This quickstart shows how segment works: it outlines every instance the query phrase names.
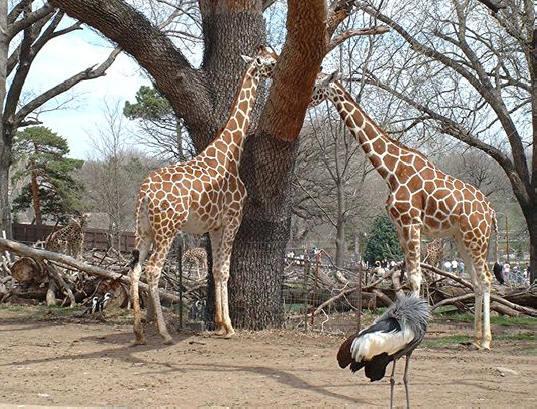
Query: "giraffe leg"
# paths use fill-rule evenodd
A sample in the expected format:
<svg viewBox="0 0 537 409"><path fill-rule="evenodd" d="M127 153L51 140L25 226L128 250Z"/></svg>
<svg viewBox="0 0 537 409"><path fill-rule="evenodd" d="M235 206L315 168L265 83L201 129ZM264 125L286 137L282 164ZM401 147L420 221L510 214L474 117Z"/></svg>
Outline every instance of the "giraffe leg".
<svg viewBox="0 0 537 409"><path fill-rule="evenodd" d="M479 282L475 281L474 280L475 303L474 310L475 308L474 317L474 322L475 338L474 345L480 349L482 344L483 336L483 322L482 318L483 308L483 291L481 286Z"/></svg>
<svg viewBox="0 0 537 409"><path fill-rule="evenodd" d="M475 300L474 307L474 346L480 349L483 337L482 315L483 307L483 295L481 286L478 277L477 266L470 250L469 251L469 246L460 234L455 237L455 239L459 251L464 260L465 265L465 269L470 275L474 289Z"/></svg>
<svg viewBox="0 0 537 409"><path fill-rule="evenodd" d="M405 258L406 270L408 274L408 279L413 293L419 295L421 285L422 277L420 262L420 247L421 225L417 224L411 224L413 225L403 226L401 230L403 240L401 240L405 254Z"/></svg>
<svg viewBox="0 0 537 409"><path fill-rule="evenodd" d="M490 286L491 288L490 282L484 284L483 309L483 336L482 347L485 349L490 350L490 346L492 339L491 327L490 322Z"/></svg>
<svg viewBox="0 0 537 409"><path fill-rule="evenodd" d="M142 271L141 266L137 265L132 269L130 273L131 291L130 297L132 302L133 313L134 319L133 330L135 335L135 339L134 344L141 345L145 344L145 341L143 332L143 328L141 320L141 315L139 297L139 279Z"/></svg>
<svg viewBox="0 0 537 409"><path fill-rule="evenodd" d="M479 346L484 349L489 350L492 338L490 322L490 281L487 276L488 268L484 260L481 260L476 263L476 283L473 285L481 290L479 290L481 297L481 310L482 316L480 317L479 328L481 335ZM478 324L477 309L478 307L476 301L476 327Z"/></svg>
<svg viewBox="0 0 537 409"><path fill-rule="evenodd" d="M225 226L222 232L221 238L217 252L213 255L216 262L215 267L218 266L219 275L215 275L215 300L218 300L220 304L220 317L222 326L218 332L219 335L224 335L228 338L232 337L235 332L232 325L229 313L228 284L232 245L237 231L240 225L240 218L235 215L225 222ZM217 277L219 282L217 288ZM219 289L219 295L217 291Z"/></svg>
<svg viewBox="0 0 537 409"><path fill-rule="evenodd" d="M133 328L135 336L135 340L134 344L137 345L145 344L142 322L141 321L141 315L139 295L139 281L142 271L142 264L148 254L151 244L151 240L142 240L137 246L139 253L139 260L130 272L131 292L130 296L132 304L134 319L134 324Z"/></svg>
<svg viewBox="0 0 537 409"><path fill-rule="evenodd" d="M214 319L216 328L215 329L215 335L225 335L225 330L223 324L222 295L221 260L220 254L223 235L223 228L210 233L213 261L213 274L215 290L215 317Z"/></svg>
<svg viewBox="0 0 537 409"><path fill-rule="evenodd" d="M166 327L162 311L158 289L159 278L169 249L172 242L173 237L161 237L155 240L156 245L153 253L150 258L146 269L148 280L149 293L153 306L159 333L163 339L165 344L171 344L173 341Z"/></svg>

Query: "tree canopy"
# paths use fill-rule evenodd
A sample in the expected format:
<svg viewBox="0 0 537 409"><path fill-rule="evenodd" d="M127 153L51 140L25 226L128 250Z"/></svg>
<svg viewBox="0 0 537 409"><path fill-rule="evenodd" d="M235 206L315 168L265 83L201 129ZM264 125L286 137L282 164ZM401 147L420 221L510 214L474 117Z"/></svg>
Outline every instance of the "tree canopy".
<svg viewBox="0 0 537 409"><path fill-rule="evenodd" d="M18 212L33 208L36 224L41 224L42 219L65 221L66 215L81 208L80 198L83 189L81 184L73 174L83 166L83 161L67 157L69 150L67 140L45 127L40 126L27 128L16 134L14 142L15 160L24 163L13 176L13 181L20 181L24 183L21 192L13 201L13 211Z"/></svg>

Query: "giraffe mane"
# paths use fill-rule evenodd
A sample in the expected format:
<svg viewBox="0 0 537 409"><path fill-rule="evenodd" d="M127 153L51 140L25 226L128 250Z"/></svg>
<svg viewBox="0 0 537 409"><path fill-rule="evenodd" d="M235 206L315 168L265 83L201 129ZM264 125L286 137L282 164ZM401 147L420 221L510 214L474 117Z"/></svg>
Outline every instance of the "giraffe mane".
<svg viewBox="0 0 537 409"><path fill-rule="evenodd" d="M414 148L408 146L397 140L393 138L377 124L377 122L373 120L365 110L360 109L361 113L365 116L369 123L374 125L378 132L382 134L385 138L398 147L411 152L417 155L432 167L436 168L436 166L421 152ZM345 97L359 105L346 90L339 81L334 81L333 83L340 90L344 93Z"/></svg>

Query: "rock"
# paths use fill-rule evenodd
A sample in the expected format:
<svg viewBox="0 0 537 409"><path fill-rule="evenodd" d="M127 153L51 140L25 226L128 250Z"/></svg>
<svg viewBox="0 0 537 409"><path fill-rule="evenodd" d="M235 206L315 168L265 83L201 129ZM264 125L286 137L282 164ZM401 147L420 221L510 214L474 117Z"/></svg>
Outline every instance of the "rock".
<svg viewBox="0 0 537 409"><path fill-rule="evenodd" d="M518 375L520 374L516 371L508 368L502 367L496 367L495 369L499 372L500 376L504 377L506 374L513 375Z"/></svg>

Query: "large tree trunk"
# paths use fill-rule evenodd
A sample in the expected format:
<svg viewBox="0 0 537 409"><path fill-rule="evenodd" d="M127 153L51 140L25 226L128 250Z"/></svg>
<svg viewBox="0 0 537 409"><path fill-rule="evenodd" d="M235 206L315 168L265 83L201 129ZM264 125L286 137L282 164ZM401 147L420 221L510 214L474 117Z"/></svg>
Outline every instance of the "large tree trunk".
<svg viewBox="0 0 537 409"><path fill-rule="evenodd" d="M537 278L537 204L529 209L525 209L524 212L528 227L530 238L529 248L530 260L530 283L533 283Z"/></svg>
<svg viewBox="0 0 537 409"><path fill-rule="evenodd" d="M6 231L7 236L11 238L11 218L9 202L9 168L11 164L11 142L4 136L3 115L0 121L0 231ZM7 10L8 12L7 0L0 0L0 113L3 109L6 95L6 82L9 41L7 37Z"/></svg>

